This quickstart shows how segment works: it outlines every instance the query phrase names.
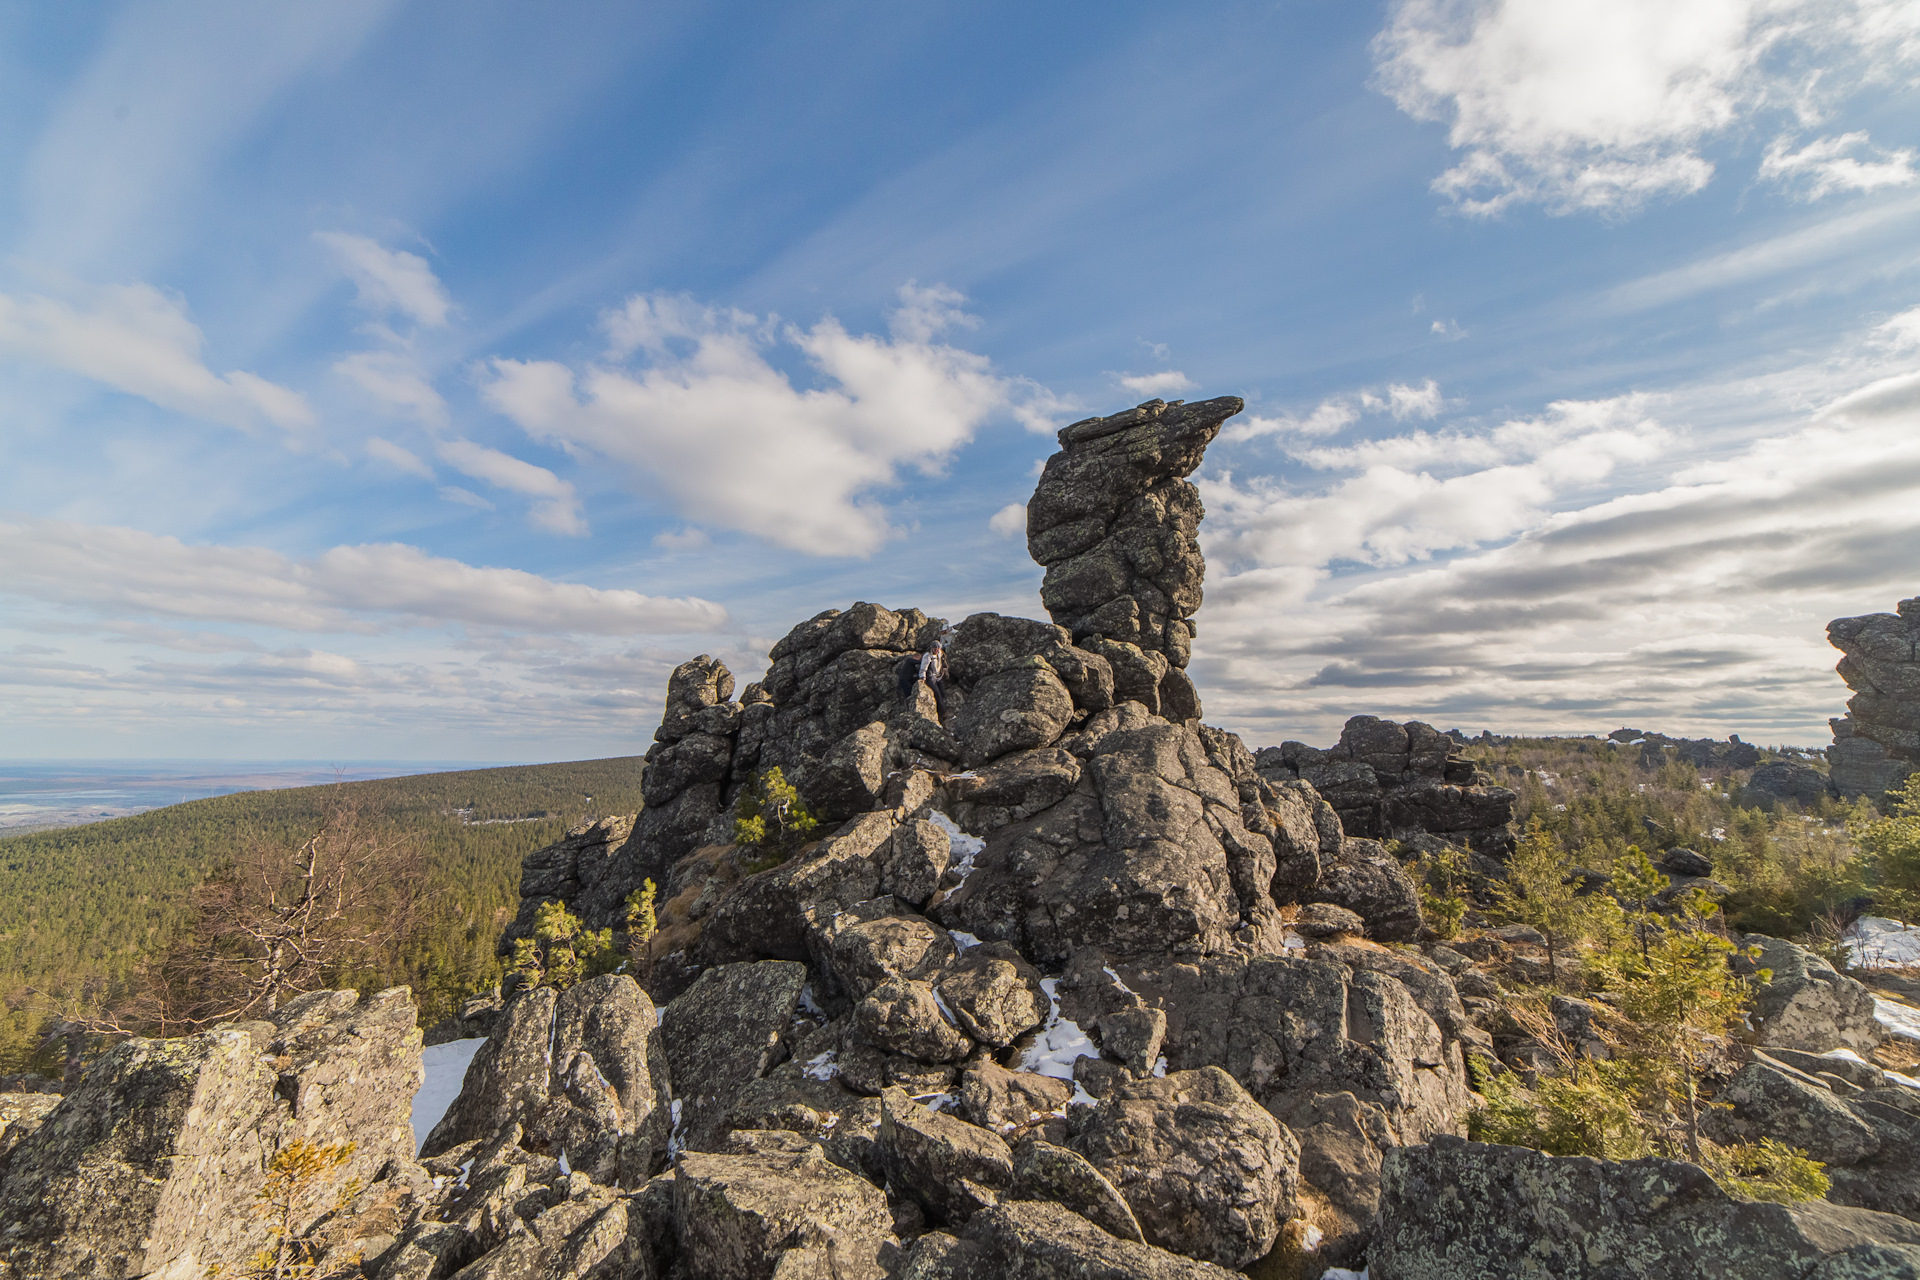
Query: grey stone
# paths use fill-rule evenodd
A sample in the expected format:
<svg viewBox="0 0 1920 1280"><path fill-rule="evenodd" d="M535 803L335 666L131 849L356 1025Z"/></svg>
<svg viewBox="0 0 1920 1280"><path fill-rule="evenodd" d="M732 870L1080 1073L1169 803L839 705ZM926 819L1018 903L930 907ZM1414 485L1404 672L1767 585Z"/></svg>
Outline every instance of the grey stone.
<svg viewBox="0 0 1920 1280"><path fill-rule="evenodd" d="M1012 1280L1232 1280L1236 1272L1148 1245L1122 1240L1061 1205L1039 1201L1013 1201L974 1214L960 1240L975 1247L987 1256L986 1266L971 1275Z"/></svg>
<svg viewBox="0 0 1920 1280"><path fill-rule="evenodd" d="M1304 937L1319 939L1342 935L1364 936L1366 923L1356 912L1329 902L1315 902L1304 906L1293 923L1293 928Z"/></svg>
<svg viewBox="0 0 1920 1280"><path fill-rule="evenodd" d="M1197 490L1186 481L1225 420L1244 407L1239 398L1225 397L1200 403L1168 405L1156 400L1110 417L1085 420L1060 430L1061 451L1049 459L1028 506L1028 545L1033 558L1047 568L1041 596L1053 620L1070 630L1076 641L1095 634L1163 652L1178 668L1186 666L1193 633L1191 619L1201 603L1204 562L1195 540L1203 509Z"/></svg>
<svg viewBox="0 0 1920 1280"><path fill-rule="evenodd" d="M1772 973L1768 982L1756 988L1749 1016L1761 1045L1819 1052L1842 1047L1865 1051L1876 1047L1886 1036L1875 1015L1874 997L1862 984L1838 973L1823 959L1795 944L1751 933L1742 939L1743 945L1760 947L1758 959L1735 956L1735 970L1749 975L1764 967Z"/></svg>
<svg viewBox="0 0 1920 1280"><path fill-rule="evenodd" d="M943 828L932 822L921 819L903 823L894 831L882 861L878 887L916 908L924 908L934 893L947 868L951 854L950 839Z"/></svg>
<svg viewBox="0 0 1920 1280"><path fill-rule="evenodd" d="M1052 1201L1082 1216L1119 1239L1145 1243L1145 1238L1136 1216L1113 1184L1082 1156L1072 1150L1029 1137L1014 1151L1013 1182L1008 1198Z"/></svg>
<svg viewBox="0 0 1920 1280"><path fill-rule="evenodd" d="M0 1189L0 1259L23 1276L198 1277L210 1267L238 1267L265 1242L267 1225L255 1205L272 1152L297 1138L326 1144L349 1135L356 1145L346 1160L321 1174L312 1204L327 1204L355 1179L367 1184L390 1161L412 1157L409 1105L421 1079L416 1013L406 989L392 989L361 1000L353 991L311 993L288 1002L258 1034L230 1026L175 1040L130 1039L110 1050L8 1156ZM293 1224L297 1232L309 1227L317 1206Z"/></svg>
<svg viewBox="0 0 1920 1280"><path fill-rule="evenodd" d="M968 1036L944 1015L933 987L925 981L895 977L874 988L855 1009L855 1023L868 1042L888 1052L902 1054L928 1062L952 1062L965 1058L974 1046Z"/></svg>
<svg viewBox="0 0 1920 1280"><path fill-rule="evenodd" d="M1356 838L1346 841L1339 860L1324 868L1321 884L1311 892L1314 900L1350 910L1366 922L1368 935L1379 941L1410 941L1418 935L1423 920L1417 887L1383 846L1374 841Z"/></svg>
<svg viewBox="0 0 1920 1280"><path fill-rule="evenodd" d="M992 1131L930 1109L912 1100L901 1089L889 1088L881 1097L882 1116L876 1153L889 1185L916 1198L936 1224L964 1222L975 1213L997 1202L1013 1181L1012 1155L1006 1143Z"/></svg>
<svg viewBox="0 0 1920 1280"><path fill-rule="evenodd" d="M1080 1078L1099 1102L1070 1111L1071 1147L1111 1181L1132 1209L1150 1244L1229 1267L1242 1267L1267 1254L1283 1221L1294 1213L1300 1151L1292 1135L1224 1071L1214 1066L1143 1081L1121 1071L1099 1072L1091 1059L1082 1061Z"/></svg>
<svg viewBox="0 0 1920 1280"><path fill-rule="evenodd" d="M1720 1089L1716 1101L1730 1105L1709 1112L1703 1121L1707 1131L1724 1140L1753 1141L1769 1137L1806 1151L1813 1158L1832 1165L1852 1165L1878 1152L1881 1142L1873 1127L1860 1119L1826 1088L1809 1085L1765 1064L1756 1061L1745 1066Z"/></svg>
<svg viewBox="0 0 1920 1280"><path fill-rule="evenodd" d="M891 1241L891 1221L883 1191L817 1155L787 1156L734 1156L688 1152L675 1165L674 1210L681 1258L697 1280L772 1280L787 1249L812 1247L826 1251L838 1275L849 1280L876 1280L886 1273L879 1260L882 1246Z"/></svg>
<svg viewBox="0 0 1920 1280"><path fill-rule="evenodd" d="M1828 1257L1854 1245L1835 1245L1838 1240L1887 1231L1911 1232L1914 1225L1898 1218L1823 1205L1797 1206L1736 1202L1695 1165L1652 1158L1617 1163L1582 1157L1552 1157L1529 1149L1472 1143L1443 1134L1427 1145L1396 1148L1385 1155L1378 1232L1368 1254L1370 1273L1382 1280L1427 1280L1438 1277L1511 1275L1565 1278L1697 1276L1709 1280L1746 1280L1751 1277L1805 1278Z"/></svg>
<svg viewBox="0 0 1920 1280"><path fill-rule="evenodd" d="M779 960L748 964L732 964L705 971L688 990L667 1005L660 1018L662 1042L681 1107L680 1126L688 1149L705 1149L723 1137L726 1117L737 1093L776 1063L806 979L806 966Z"/></svg>
<svg viewBox="0 0 1920 1280"><path fill-rule="evenodd" d="M1015 949L1006 943L985 943L970 949L964 957L946 967L933 984L970 1038L994 1048L1005 1048L1023 1033L1043 1023L1051 1007L1041 985L1040 973L1023 959Z"/></svg>

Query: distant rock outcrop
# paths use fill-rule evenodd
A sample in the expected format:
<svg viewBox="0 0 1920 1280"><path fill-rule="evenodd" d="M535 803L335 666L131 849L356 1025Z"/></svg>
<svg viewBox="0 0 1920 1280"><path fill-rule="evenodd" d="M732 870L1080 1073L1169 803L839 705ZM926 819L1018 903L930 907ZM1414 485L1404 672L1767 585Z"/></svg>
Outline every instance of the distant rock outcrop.
<svg viewBox="0 0 1920 1280"><path fill-rule="evenodd" d="M1920 763L1920 596L1900 601L1895 614L1875 614L1833 620L1828 626L1829 642L1845 654L1836 669L1853 693L1847 704L1849 714L1830 721L1835 741L1828 751L1832 788L1842 797L1879 796L1899 788Z"/></svg>
<svg viewBox="0 0 1920 1280"><path fill-rule="evenodd" d="M1057 433L1062 449L1049 459L1027 508L1029 553L1046 569L1041 598L1053 620L1068 629L1076 644L1097 637L1161 655L1177 670L1187 666L1194 631L1193 618L1201 603L1204 563L1195 535L1204 511L1198 491L1188 480L1225 420L1245 407L1237 396L1193 403L1150 401L1123 413L1074 423Z"/></svg>
<svg viewBox="0 0 1920 1280"><path fill-rule="evenodd" d="M1257 752L1256 766L1263 778L1305 780L1335 808L1347 835L1378 840L1432 836L1500 861L1512 851L1514 840L1510 825L1517 796L1509 789L1496 785L1457 750L1457 740L1420 721L1399 723L1363 715L1349 718L1336 745L1323 751L1294 741Z"/></svg>

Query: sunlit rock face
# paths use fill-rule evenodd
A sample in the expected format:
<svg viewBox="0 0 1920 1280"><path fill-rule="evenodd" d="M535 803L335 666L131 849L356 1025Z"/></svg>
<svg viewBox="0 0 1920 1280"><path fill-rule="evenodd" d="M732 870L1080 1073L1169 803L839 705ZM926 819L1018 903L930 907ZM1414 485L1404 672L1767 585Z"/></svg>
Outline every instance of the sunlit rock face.
<svg viewBox="0 0 1920 1280"><path fill-rule="evenodd" d="M1828 750L1832 788L1844 797L1877 796L1900 787L1920 762L1920 596L1900 601L1895 614L1874 614L1834 620L1828 624L1829 641L1845 655L1835 669L1854 692L1847 705L1849 714L1831 721L1835 742Z"/></svg>

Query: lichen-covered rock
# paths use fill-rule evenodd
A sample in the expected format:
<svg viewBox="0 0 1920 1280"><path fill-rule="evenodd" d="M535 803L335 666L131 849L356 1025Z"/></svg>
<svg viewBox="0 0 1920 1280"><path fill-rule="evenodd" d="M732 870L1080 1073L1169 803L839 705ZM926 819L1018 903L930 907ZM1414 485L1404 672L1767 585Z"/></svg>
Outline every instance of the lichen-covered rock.
<svg viewBox="0 0 1920 1280"><path fill-rule="evenodd" d="M572 1167L603 1184L636 1185L648 1177L665 1152L669 1136L668 1105L671 1089L668 1061L653 1002L631 977L611 973L582 982L563 992L556 1004L551 1044L552 1078L549 1097L526 1127L532 1143L553 1152L565 1152Z"/></svg>
<svg viewBox="0 0 1920 1280"><path fill-rule="evenodd" d="M1076 1151L1029 1137L1015 1150L1010 1198L1054 1202L1088 1219L1118 1239L1145 1243L1145 1237L1137 1219L1118 1189L1097 1169Z"/></svg>
<svg viewBox="0 0 1920 1280"><path fill-rule="evenodd" d="M1195 538L1204 510L1197 490L1187 480L1225 420L1244 406L1235 396L1191 404L1148 402L1120 414L1077 422L1058 432L1061 451L1049 458L1028 508L1028 545L1033 558L1047 568L1041 596L1052 618L1078 639L1095 634L1164 653L1176 668L1187 665L1193 631L1191 620L1201 603L1204 563Z"/></svg>
<svg viewBox="0 0 1920 1280"><path fill-rule="evenodd" d="M1750 974L1761 968L1771 971L1767 983L1756 986L1749 1015L1761 1045L1819 1052L1839 1048L1865 1052L1879 1045L1887 1033L1876 1018L1873 995L1859 982L1838 973L1826 960L1792 943L1752 933L1742 938L1743 944L1761 949L1758 958L1734 957L1737 970Z"/></svg>
<svg viewBox="0 0 1920 1280"><path fill-rule="evenodd" d="M1012 1153L1005 1142L991 1131L930 1109L912 1100L899 1088L889 1088L881 1097L882 1116L877 1145L878 1162L890 1186L917 1199L936 1223L962 1223L980 1209L996 1203L1013 1181Z"/></svg>
<svg viewBox="0 0 1920 1280"><path fill-rule="evenodd" d="M971 1038L994 1048L1003 1048L1044 1021L1051 1007L1042 987L1039 972L1006 943L986 943L970 949L965 956L948 965L935 980L935 988Z"/></svg>
<svg viewBox="0 0 1920 1280"><path fill-rule="evenodd" d="M1813 1158L1829 1165L1852 1165L1875 1154L1882 1144L1873 1127L1861 1119L1826 1087L1811 1085L1763 1063L1754 1061L1741 1069L1720 1090L1715 1101L1727 1104L1706 1114L1704 1128L1722 1140L1751 1141L1769 1137L1805 1151Z"/></svg>
<svg viewBox="0 0 1920 1280"><path fill-rule="evenodd" d="M951 858L951 841L944 829L931 821L916 819L901 824L894 832L881 858L879 888L917 909L924 907L937 889Z"/></svg>
<svg viewBox="0 0 1920 1280"><path fill-rule="evenodd" d="M1612 1163L1585 1157L1552 1157L1529 1149L1473 1143L1443 1135L1426 1145L1394 1149L1384 1161L1379 1230L1368 1253L1369 1274L1380 1280L1440 1280L1444 1277L1520 1275L1579 1280L1620 1277L1695 1276L1713 1280L1741 1280L1762 1276L1799 1280L1864 1239L1903 1244L1920 1239L1920 1228L1900 1218L1814 1202L1798 1207L1734 1201L1697 1166L1654 1158Z"/></svg>
<svg viewBox="0 0 1920 1280"><path fill-rule="evenodd" d="M1357 838L1346 841L1339 859L1323 869L1322 882L1312 892L1312 899L1348 909L1366 922L1368 935L1379 941L1412 941L1418 934L1423 922L1418 890L1399 863L1376 841Z"/></svg>
<svg viewBox="0 0 1920 1280"><path fill-rule="evenodd" d="M855 1023L868 1042L886 1052L902 1054L929 1063L956 1062L968 1056L974 1044L945 1014L932 986L924 981L895 977L873 989L855 1009Z"/></svg>
<svg viewBox="0 0 1920 1280"><path fill-rule="evenodd" d="M818 1249L831 1258L832 1274L850 1280L877 1280L886 1273L879 1260L882 1246L891 1240L892 1224L884 1193L867 1181L836 1166L818 1154L791 1156L737 1156L688 1152L675 1165L674 1210L680 1255L695 1280L772 1280L789 1250Z"/></svg>
<svg viewBox="0 0 1920 1280"><path fill-rule="evenodd" d="M525 1125L546 1103L551 1093L553 1020L560 993L550 987L543 987L520 991L508 1003L494 1031L469 1062L460 1093L421 1146L422 1156L435 1156L465 1142L487 1138L513 1124Z"/></svg>
<svg viewBox="0 0 1920 1280"><path fill-rule="evenodd" d="M412 1156L409 1104L421 1078L415 1009L404 988L361 999L353 991L312 993L285 1004L272 1022L222 1028L175 1040L129 1040L111 1050L8 1157L0 1187L0 1258L19 1276L198 1277L210 1267L240 1266L265 1242L267 1223L255 1210L270 1156L288 1141L356 1142L348 1159L321 1174L312 1204L330 1203L352 1179L366 1184L389 1162ZM303 1231L320 1210L313 1208L293 1225Z"/></svg>
<svg viewBox="0 0 1920 1280"><path fill-rule="evenodd" d="M1120 1239L1061 1205L1039 1201L1012 1201L974 1214L962 1235L961 1244L973 1246L984 1259L974 1270L948 1272L955 1277L1004 1277L1008 1280L1233 1280L1236 1272L1148 1245Z"/></svg>
<svg viewBox="0 0 1920 1280"><path fill-rule="evenodd" d="M855 905L815 927L810 938L816 970L830 974L839 989L855 1000L862 999L876 987L895 977L928 978L954 962L959 951L947 931L916 915L901 913L897 902L890 896Z"/></svg>
<svg viewBox="0 0 1920 1280"><path fill-rule="evenodd" d="M1142 1080L1117 1070L1087 1070L1093 1060L1082 1060L1080 1078L1098 1103L1070 1111L1071 1146L1114 1184L1133 1211L1150 1243L1195 1258L1240 1268L1267 1254L1283 1221L1293 1216L1299 1156L1295 1138L1224 1071L1215 1066Z"/></svg>
<svg viewBox="0 0 1920 1280"><path fill-rule="evenodd" d="M681 1110L679 1120L685 1146L692 1150L708 1149L724 1136L726 1117L737 1093L778 1061L807 976L806 966L777 960L748 964L731 964L709 969L661 1012L660 1035Z"/></svg>
<svg viewBox="0 0 1920 1280"><path fill-rule="evenodd" d="M1065 1080L1029 1072L1013 1072L988 1058L968 1064L958 1086L963 1117L1008 1139L1056 1120L1064 1136L1066 1108L1074 1087Z"/></svg>

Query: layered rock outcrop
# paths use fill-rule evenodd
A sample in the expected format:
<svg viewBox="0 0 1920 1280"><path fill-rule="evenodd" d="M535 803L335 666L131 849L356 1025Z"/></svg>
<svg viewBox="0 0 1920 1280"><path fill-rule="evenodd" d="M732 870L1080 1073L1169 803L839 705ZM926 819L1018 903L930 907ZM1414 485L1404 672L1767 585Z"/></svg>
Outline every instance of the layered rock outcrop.
<svg viewBox="0 0 1920 1280"><path fill-rule="evenodd" d="M1338 743L1325 751L1292 741L1258 752L1255 766L1265 778L1306 780L1334 807L1348 836L1401 840L1426 834L1500 861L1514 848L1511 825L1516 797L1510 789L1495 785L1459 752L1457 741L1421 721L1398 723L1363 714L1347 720Z"/></svg>
<svg viewBox="0 0 1920 1280"><path fill-rule="evenodd" d="M1027 510L1029 553L1046 569L1041 598L1054 622L1066 627L1077 643L1103 638L1163 656L1175 668L1187 667L1194 630L1193 618L1201 604L1204 562L1195 537L1204 509L1197 489L1187 480L1226 420L1245 406L1237 396L1193 403L1150 401L1119 414L1076 422L1057 433L1062 449L1048 460Z"/></svg>
<svg viewBox="0 0 1920 1280"><path fill-rule="evenodd" d="M1920 763L1920 596L1899 602L1896 614L1874 614L1834 620L1827 625L1830 643L1845 654L1836 669L1854 694L1847 702L1848 714L1831 721L1835 743L1827 751L1832 788L1842 797L1879 796L1899 788Z"/></svg>

